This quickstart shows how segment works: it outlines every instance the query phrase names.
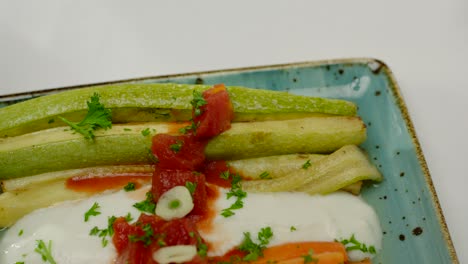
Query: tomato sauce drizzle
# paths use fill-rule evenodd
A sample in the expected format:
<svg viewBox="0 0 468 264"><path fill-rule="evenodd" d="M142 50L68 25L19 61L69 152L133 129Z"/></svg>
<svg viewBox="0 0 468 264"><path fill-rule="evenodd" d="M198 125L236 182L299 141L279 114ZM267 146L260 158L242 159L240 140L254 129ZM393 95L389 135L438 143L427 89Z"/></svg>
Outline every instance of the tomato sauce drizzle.
<svg viewBox="0 0 468 264"><path fill-rule="evenodd" d="M230 187L231 184L229 180L220 179L220 173L227 170L226 162L211 163L205 161L204 148L209 139L230 128L232 120L234 116L233 107L226 89L223 85L216 85L200 94L195 93L192 102L192 125L185 127L186 133L181 135L176 133L184 124L171 125L168 134L156 134L152 139L152 152L158 161L153 172L151 194L156 204L163 193L177 186L195 186L191 193L193 200L194 206L190 213L183 218L166 221L156 215L141 215L137 223L130 224L120 217L114 224L115 233L113 239L114 244L118 250L119 255L116 263L156 263L153 259L153 253L165 246L178 245L197 245L198 254L191 260L185 263L209 263L206 252L212 246L206 244L197 232L201 230L208 232L213 229L212 221L216 215L215 202L220 195L214 186ZM146 245L141 240L131 241L130 237L144 236L143 223L151 225L152 233L157 234L159 243L152 237ZM200 254L200 250L205 250L205 254Z"/></svg>
<svg viewBox="0 0 468 264"><path fill-rule="evenodd" d="M114 175L104 175L93 177L84 177L80 176L72 177L67 179L65 184L68 189L80 192L97 193L102 192L108 190L113 190L120 189L127 185L130 182L135 183L135 188L139 188L144 184L151 182L151 177L147 176L135 175Z"/></svg>

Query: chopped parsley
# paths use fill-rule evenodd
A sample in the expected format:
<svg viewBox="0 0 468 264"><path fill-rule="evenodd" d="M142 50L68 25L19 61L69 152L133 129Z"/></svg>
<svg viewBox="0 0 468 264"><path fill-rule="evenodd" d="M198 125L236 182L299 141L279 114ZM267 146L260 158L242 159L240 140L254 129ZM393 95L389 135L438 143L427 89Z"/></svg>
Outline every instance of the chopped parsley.
<svg viewBox="0 0 468 264"><path fill-rule="evenodd" d="M152 193L149 190L146 194L146 198L145 200L134 204L133 207L134 207L143 212L152 213L150 214L155 214L155 211L156 205L154 202Z"/></svg>
<svg viewBox="0 0 468 264"><path fill-rule="evenodd" d="M201 236L197 236L197 254L202 257L206 257L207 255L208 248L206 244L204 243L200 237Z"/></svg>
<svg viewBox="0 0 468 264"><path fill-rule="evenodd" d="M272 179L272 178L268 172L265 171L263 172L259 175L260 179Z"/></svg>
<svg viewBox="0 0 468 264"><path fill-rule="evenodd" d="M158 158L153 154L155 153L153 153L151 148L147 148L148 156L150 160L154 163L158 163L159 162Z"/></svg>
<svg viewBox="0 0 468 264"><path fill-rule="evenodd" d="M241 260L246 261L256 261L259 257L263 256L263 251L269 243L270 239L274 236L270 227L261 228L261 229L257 236L259 243L256 243L252 240L250 232L244 232L244 239L240 246L239 245L239 250L247 252L247 255Z"/></svg>
<svg viewBox="0 0 468 264"><path fill-rule="evenodd" d="M124 186L124 189L126 192L133 191L137 188L136 187L135 183L131 182L128 182L126 186Z"/></svg>
<svg viewBox="0 0 468 264"><path fill-rule="evenodd" d="M91 216L96 216L102 214L98 210L100 207L98 203L96 201L91 208L84 214L84 221L87 222Z"/></svg>
<svg viewBox="0 0 468 264"><path fill-rule="evenodd" d="M147 136L150 135L150 130L151 129L147 128L143 130L142 129L141 133L143 136Z"/></svg>
<svg viewBox="0 0 468 264"><path fill-rule="evenodd" d="M131 222L133 219L132 215L129 213L125 216L125 221L127 222Z"/></svg>
<svg viewBox="0 0 468 264"><path fill-rule="evenodd" d="M228 180L230 176L230 173L228 169L227 171L223 172L220 174L220 178L225 179L223 180Z"/></svg>
<svg viewBox="0 0 468 264"><path fill-rule="evenodd" d="M87 102L88 110L86 115L83 120L77 123L68 120L64 118L59 116L60 119L71 127L72 129L81 134L87 139L94 140L94 130L101 128L106 129L112 127L112 117L111 110L106 108L101 104L99 100L100 98L99 94L95 93L91 97L90 101Z"/></svg>
<svg viewBox="0 0 468 264"><path fill-rule="evenodd" d="M365 244L360 242L356 239L354 234L353 234L350 239L345 239L338 241L344 245L346 250L349 251L358 250L363 252L364 253L376 254L376 250L374 246L368 246Z"/></svg>
<svg viewBox="0 0 468 264"><path fill-rule="evenodd" d="M193 182L187 181L185 184L185 186L189 191L192 196L194 195L197 185L198 184Z"/></svg>
<svg viewBox="0 0 468 264"><path fill-rule="evenodd" d="M24 232L22 228L18 233L18 236L22 236Z"/></svg>
<svg viewBox="0 0 468 264"><path fill-rule="evenodd" d="M230 190L227 194L227 199L229 199L232 197L236 197L236 200L229 208L223 209L221 215L225 217L229 217L235 214L233 211L239 209L243 208L243 199L248 196L246 192L242 190L242 187L240 183L241 181L241 177L237 174L230 174L230 177L232 177L231 185L231 189Z"/></svg>
<svg viewBox="0 0 468 264"><path fill-rule="evenodd" d="M100 229L96 226L91 229L89 235L92 236L96 236L101 237L101 242L103 247L105 247L108 245L108 241L107 236L112 237L114 233L114 230L113 225L116 220L116 217L114 216L110 216L112 217L108 217L108 225L106 228L102 229Z"/></svg>
<svg viewBox="0 0 468 264"><path fill-rule="evenodd" d="M144 224L142 228L144 234L140 236L136 235L133 234L128 236L130 242L136 242L140 241L143 242L144 246L147 247L152 243L154 236L155 238L154 230L153 230L151 225L149 224Z"/></svg>
<svg viewBox="0 0 468 264"><path fill-rule="evenodd" d="M303 169L308 169L311 165L311 161L309 160L307 160L302 166Z"/></svg>
<svg viewBox="0 0 468 264"><path fill-rule="evenodd" d="M194 112L195 116L199 116L202 114L202 110L199 108L207 104L206 100L203 98L203 94L201 92L194 90L193 93L193 98L191 102L190 102L194 110Z"/></svg>
<svg viewBox="0 0 468 264"><path fill-rule="evenodd" d="M176 153L178 153L181 149L183 145L183 141L179 140L176 140L176 143L169 146L170 149Z"/></svg>
<svg viewBox="0 0 468 264"><path fill-rule="evenodd" d="M39 253L41 255L42 259L44 262L48 262L51 264L57 264L52 256L52 241L49 240L48 244L47 246L43 240L37 240L37 247L35 248L35 252Z"/></svg>
<svg viewBox="0 0 468 264"><path fill-rule="evenodd" d="M291 233L292 232L297 230L295 226L291 226L290 229Z"/></svg>
<svg viewBox="0 0 468 264"><path fill-rule="evenodd" d="M25 262L15 262L15 264L25 264Z"/></svg>
<svg viewBox="0 0 468 264"><path fill-rule="evenodd" d="M312 249L310 250L309 250L308 254L301 257L304 259L304 264L313 263L317 263L318 261L319 260L313 257L314 253Z"/></svg>
<svg viewBox="0 0 468 264"><path fill-rule="evenodd" d="M179 131L181 134L185 134L189 132L189 131L193 131L194 134L196 134L196 130L200 124L200 122L195 123L192 118L191 120L190 119L191 123L191 124L182 128L179 129Z"/></svg>

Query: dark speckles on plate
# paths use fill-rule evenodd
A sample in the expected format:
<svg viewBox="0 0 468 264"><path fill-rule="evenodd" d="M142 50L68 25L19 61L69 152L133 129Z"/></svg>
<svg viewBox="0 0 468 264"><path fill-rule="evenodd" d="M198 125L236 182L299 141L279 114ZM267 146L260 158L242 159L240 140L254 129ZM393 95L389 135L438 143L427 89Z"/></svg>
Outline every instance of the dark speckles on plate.
<svg viewBox="0 0 468 264"><path fill-rule="evenodd" d="M417 227L413 229L412 232L413 235L418 236L422 234L423 233L423 229L421 227Z"/></svg>

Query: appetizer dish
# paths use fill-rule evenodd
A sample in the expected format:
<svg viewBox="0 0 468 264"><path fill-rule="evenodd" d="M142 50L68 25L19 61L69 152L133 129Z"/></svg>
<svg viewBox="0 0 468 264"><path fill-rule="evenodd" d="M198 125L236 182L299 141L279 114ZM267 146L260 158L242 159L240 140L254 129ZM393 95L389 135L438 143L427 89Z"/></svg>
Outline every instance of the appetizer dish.
<svg viewBox="0 0 468 264"><path fill-rule="evenodd" d="M382 249L382 230L376 211L359 196L363 185L382 181L382 175L359 146L367 139L366 125L357 114L357 106L350 101L295 95L284 92L220 85L165 84L124 84L97 86L71 90L36 98L0 108L0 226L5 228L0 234L0 263L101 263L105 264L144 263L308 263L331 264L371 263Z"/></svg>

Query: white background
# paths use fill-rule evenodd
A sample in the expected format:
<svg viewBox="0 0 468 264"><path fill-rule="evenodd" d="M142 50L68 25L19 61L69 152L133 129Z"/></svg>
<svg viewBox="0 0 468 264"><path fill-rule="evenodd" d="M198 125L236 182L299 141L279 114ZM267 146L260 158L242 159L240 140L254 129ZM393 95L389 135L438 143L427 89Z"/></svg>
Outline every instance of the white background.
<svg viewBox="0 0 468 264"><path fill-rule="evenodd" d="M86 1L0 1L0 95L65 86L129 78L237 67L348 57L375 57L387 63L397 77L421 142L461 264L468 261L468 204L466 196L468 184L467 160L468 140L468 1L407 1L403 0L381 1L246 1Z"/></svg>

